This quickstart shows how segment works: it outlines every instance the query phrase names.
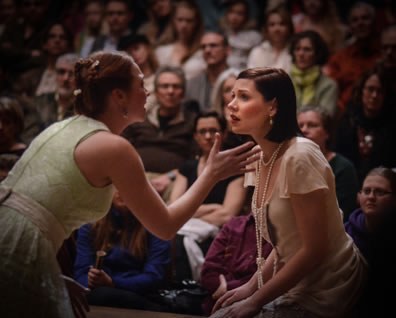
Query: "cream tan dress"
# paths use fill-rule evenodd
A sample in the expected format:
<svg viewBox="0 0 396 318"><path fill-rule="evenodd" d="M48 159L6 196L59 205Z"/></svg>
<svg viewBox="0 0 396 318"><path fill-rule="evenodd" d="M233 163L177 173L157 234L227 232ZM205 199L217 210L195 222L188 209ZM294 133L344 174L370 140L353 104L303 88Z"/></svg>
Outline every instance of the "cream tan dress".
<svg viewBox="0 0 396 318"><path fill-rule="evenodd" d="M280 165L280 169L269 202L269 207L264 216L263 233L264 238L272 244L276 254L274 268L274 275L280 263L287 263L291 258L301 247L301 242L290 200L290 194L306 194L319 189L324 189L326 194L323 205L319 207L317 212L327 219L329 238L329 251L325 261L285 294L264 307L261 313L256 317L342 317L350 310L357 300L365 280L367 269L366 263L351 238L345 231L342 219L342 212L339 208L336 197L334 176L330 166L317 145L306 138L295 137L284 154ZM255 186L255 173L250 173L245 176L245 185ZM223 309L212 317L222 317Z"/></svg>

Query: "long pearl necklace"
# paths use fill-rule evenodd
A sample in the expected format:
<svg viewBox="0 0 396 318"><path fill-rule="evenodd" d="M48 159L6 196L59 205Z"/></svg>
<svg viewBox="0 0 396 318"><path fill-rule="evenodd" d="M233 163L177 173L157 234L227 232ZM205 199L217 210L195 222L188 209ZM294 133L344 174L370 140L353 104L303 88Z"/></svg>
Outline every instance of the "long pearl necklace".
<svg viewBox="0 0 396 318"><path fill-rule="evenodd" d="M262 256L262 236L263 226L264 208L266 209L268 205L268 202L264 203L273 167L276 160L279 152L284 142L281 142L277 148L274 152L267 164L263 160L263 151L260 155L260 160L256 168L256 174L255 187L253 197L253 210L255 217L256 239L258 257L257 257L256 261L258 269L258 288L260 289L263 285L262 271L261 268L265 260ZM264 166L269 165L269 170L265 180L263 192L261 202L260 208L257 207L258 192L260 181L262 163Z"/></svg>

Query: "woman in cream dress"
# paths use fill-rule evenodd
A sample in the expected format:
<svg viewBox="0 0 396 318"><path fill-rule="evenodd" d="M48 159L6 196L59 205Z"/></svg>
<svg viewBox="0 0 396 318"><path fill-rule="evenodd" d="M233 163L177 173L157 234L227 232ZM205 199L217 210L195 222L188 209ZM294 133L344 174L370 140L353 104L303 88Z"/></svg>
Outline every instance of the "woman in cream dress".
<svg viewBox="0 0 396 318"><path fill-rule="evenodd" d="M261 150L261 160L255 164L255 173L245 175L245 184L255 187L252 203L252 211L255 216L258 251L258 271L244 286L229 291L218 300L215 306L213 317L310 317L342 317L348 314L353 307L358 297L366 276L366 264L352 240L345 232L336 197L334 177L330 166L317 145L310 140L296 136L299 130L296 118L296 101L292 81L282 69L266 68L247 69L240 73L233 89L233 99L228 106L232 120L232 128L235 133L252 135ZM273 245L273 250L265 262L260 254L262 237Z"/></svg>

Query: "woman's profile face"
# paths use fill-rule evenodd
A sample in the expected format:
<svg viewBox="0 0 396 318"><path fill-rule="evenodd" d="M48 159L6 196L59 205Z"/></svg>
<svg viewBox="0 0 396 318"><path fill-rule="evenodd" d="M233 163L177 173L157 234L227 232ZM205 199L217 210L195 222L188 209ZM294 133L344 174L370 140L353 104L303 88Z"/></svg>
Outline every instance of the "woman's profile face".
<svg viewBox="0 0 396 318"><path fill-rule="evenodd" d="M184 7L178 7L176 10L174 18L174 24L179 41L180 40L189 40L191 37L193 33L196 26L196 15L194 11L194 10Z"/></svg>
<svg viewBox="0 0 396 318"><path fill-rule="evenodd" d="M210 151L214 143L216 133L220 133L221 138L223 135L221 129L220 123L218 122L217 118L213 117L204 117L197 120L197 126L194 134L194 138L199 146L199 147L204 154L209 154Z"/></svg>
<svg viewBox="0 0 396 318"><path fill-rule="evenodd" d="M143 121L145 118L145 110L144 106L146 102L148 94L148 91L145 89L143 79L144 81L144 76L137 64L133 62L132 75L133 79L131 88L128 94L128 99L129 103L127 111L128 111L128 116L130 124Z"/></svg>
<svg viewBox="0 0 396 318"><path fill-rule="evenodd" d="M289 35L289 31L288 27L280 14L275 12L271 14L268 18L266 26L268 37L271 44L285 44Z"/></svg>
<svg viewBox="0 0 396 318"><path fill-rule="evenodd" d="M313 45L310 39L308 38L301 38L296 44L293 51L294 58L295 64L299 69L304 71L315 65L315 53Z"/></svg>
<svg viewBox="0 0 396 318"><path fill-rule="evenodd" d="M255 139L266 135L270 129L269 118L271 116L275 116L276 112L275 101L266 101L261 93L257 89L253 80L249 79L238 79L236 82L232 91L232 101L227 105L230 112L232 130L234 133L251 135Z"/></svg>
<svg viewBox="0 0 396 318"><path fill-rule="evenodd" d="M373 118L377 117L380 113L382 108L384 99L383 90L379 77L375 74L372 74L366 81L363 87L362 92L362 99L363 109L364 115L368 118Z"/></svg>

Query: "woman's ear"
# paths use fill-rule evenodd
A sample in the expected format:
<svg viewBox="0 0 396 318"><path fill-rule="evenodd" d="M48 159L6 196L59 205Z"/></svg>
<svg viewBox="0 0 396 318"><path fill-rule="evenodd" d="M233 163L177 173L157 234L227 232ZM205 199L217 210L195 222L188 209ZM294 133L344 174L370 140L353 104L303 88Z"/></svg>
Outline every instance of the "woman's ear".
<svg viewBox="0 0 396 318"><path fill-rule="evenodd" d="M277 113L277 100L278 99L274 98L270 101L270 113L269 113L271 117L274 117Z"/></svg>

